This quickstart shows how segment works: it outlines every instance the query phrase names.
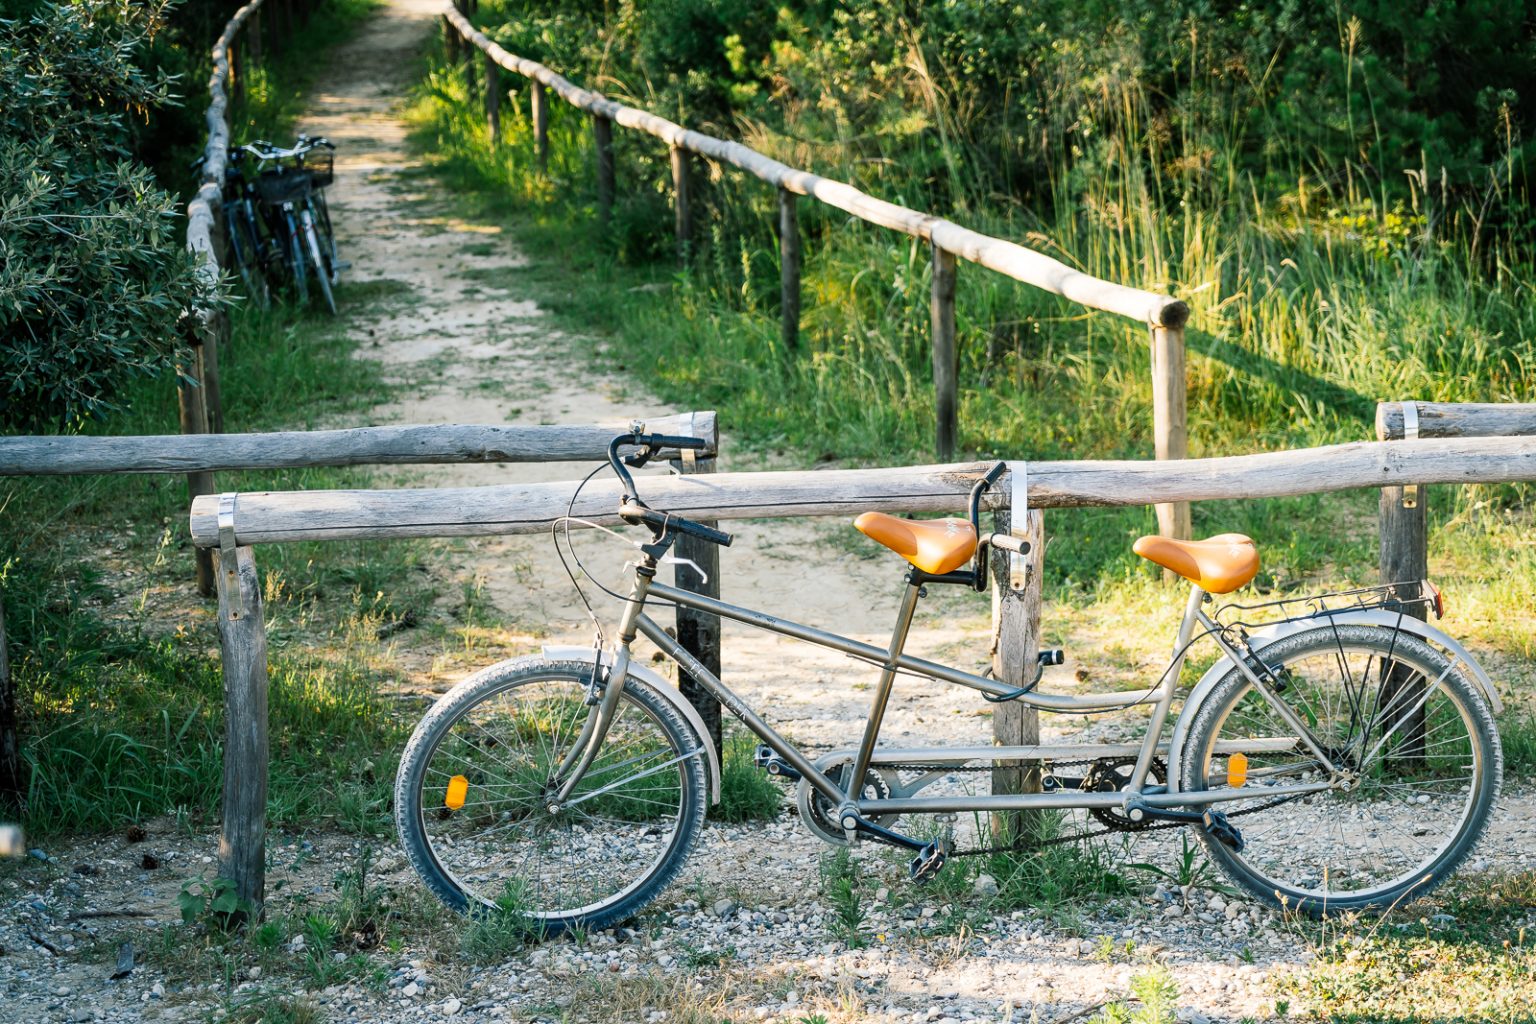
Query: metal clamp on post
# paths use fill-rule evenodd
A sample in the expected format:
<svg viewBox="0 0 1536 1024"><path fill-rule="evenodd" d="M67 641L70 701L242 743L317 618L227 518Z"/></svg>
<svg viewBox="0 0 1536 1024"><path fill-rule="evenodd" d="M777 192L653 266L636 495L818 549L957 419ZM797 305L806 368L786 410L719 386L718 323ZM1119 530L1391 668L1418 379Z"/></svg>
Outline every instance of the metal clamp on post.
<svg viewBox="0 0 1536 1024"><path fill-rule="evenodd" d="M1420 435L1419 420L1416 401L1406 400L1402 402L1404 440L1418 440ZM1417 508L1420 496L1420 488L1418 484L1405 484L1402 491L1402 507L1406 509Z"/></svg>
<svg viewBox="0 0 1536 1024"><path fill-rule="evenodd" d="M1016 537L1028 539L1028 492L1027 463L1023 461L1008 461L1010 488L1010 534ZM1008 556L1010 588L1018 593L1027 588L1028 564L1026 553L1010 552Z"/></svg>
<svg viewBox="0 0 1536 1024"><path fill-rule="evenodd" d="M238 563L236 553L237 548L235 528L235 516L236 492L220 493L218 508L219 568L224 577L223 584L233 594L238 586ZM240 618L240 603L230 600L227 604L229 619Z"/></svg>
<svg viewBox="0 0 1536 1024"><path fill-rule="evenodd" d="M685 447L681 452L684 474L693 474L696 470L697 459L695 450ZM696 413L690 411L687 428L685 434L689 437L697 437L695 421Z"/></svg>

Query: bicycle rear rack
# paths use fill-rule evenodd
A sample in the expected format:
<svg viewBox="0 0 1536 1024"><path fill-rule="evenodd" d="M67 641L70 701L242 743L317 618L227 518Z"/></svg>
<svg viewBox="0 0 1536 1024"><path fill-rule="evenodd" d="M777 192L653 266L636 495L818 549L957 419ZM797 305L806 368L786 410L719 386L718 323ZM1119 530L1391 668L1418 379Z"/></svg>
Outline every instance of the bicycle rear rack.
<svg viewBox="0 0 1536 1024"><path fill-rule="evenodd" d="M1427 580L1414 580L1247 604L1230 602L1220 605L1210 617L1223 626L1252 629L1281 622L1315 619L1361 610L1382 610L1395 613L1420 614L1427 619L1432 612L1437 619L1442 615L1440 592Z"/></svg>

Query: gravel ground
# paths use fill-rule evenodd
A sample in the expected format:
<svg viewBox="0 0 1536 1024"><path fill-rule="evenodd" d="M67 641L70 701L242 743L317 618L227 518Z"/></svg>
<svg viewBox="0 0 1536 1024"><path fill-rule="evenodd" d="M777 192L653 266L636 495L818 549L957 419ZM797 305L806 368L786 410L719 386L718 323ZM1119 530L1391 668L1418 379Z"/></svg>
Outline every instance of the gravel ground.
<svg viewBox="0 0 1536 1024"><path fill-rule="evenodd" d="M1124 871L1142 883L1136 895L1088 900L1078 911L1053 918L1031 910L990 911L989 879L977 878L971 891L945 897L908 884L902 864L877 849L859 851L863 948L850 948L837 926L838 910L817 881L825 850L788 811L775 823L710 827L684 877L627 928L529 947L478 965L461 953L464 923L437 909L400 856L384 841L368 883L384 899L383 942L369 927L319 952L304 938L304 914L336 905L338 875L355 870L363 841L347 835L275 836L269 854L268 950L249 937L220 946L180 919L176 898L187 880L212 876L217 838L178 830L170 819L150 823L142 842L116 836L40 850L0 868L0 1019L20 1021L217 1021L251 1003L267 1021L296 998L319 1020L401 1022L453 1016L472 1021L768 1021L792 1024L821 1015L829 1022L1060 1021L1125 996L1133 976L1162 963L1177 985L1181 1021L1268 1020L1283 992L1275 981L1311 960L1310 940L1278 915L1205 888L1158 885L1146 872ZM1469 873L1532 870L1527 820L1533 794L1524 789L1508 796L1493 832ZM1123 857L1177 871L1179 843L1165 832L1138 837ZM316 977L328 957L338 978Z"/></svg>

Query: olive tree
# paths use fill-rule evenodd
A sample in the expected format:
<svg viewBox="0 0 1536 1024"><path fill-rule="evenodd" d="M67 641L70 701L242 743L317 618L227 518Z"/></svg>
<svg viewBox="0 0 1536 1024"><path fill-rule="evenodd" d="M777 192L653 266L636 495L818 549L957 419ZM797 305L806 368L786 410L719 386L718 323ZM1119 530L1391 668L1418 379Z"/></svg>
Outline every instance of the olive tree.
<svg viewBox="0 0 1536 1024"><path fill-rule="evenodd" d="M134 379L173 371L186 356L179 323L193 305L215 299L185 248L174 196L158 187L148 169L130 158L130 119L145 119L170 100L170 79L162 73L146 71L140 56L162 26L169 0L61 0L54 2L0 1L0 430L67 430L121 408L125 387Z"/></svg>

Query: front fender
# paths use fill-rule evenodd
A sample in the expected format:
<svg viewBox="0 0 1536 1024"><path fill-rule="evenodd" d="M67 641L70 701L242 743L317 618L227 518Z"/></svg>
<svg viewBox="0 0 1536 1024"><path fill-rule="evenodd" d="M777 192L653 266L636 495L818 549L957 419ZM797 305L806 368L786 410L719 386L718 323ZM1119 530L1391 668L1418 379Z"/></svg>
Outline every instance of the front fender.
<svg viewBox="0 0 1536 1024"><path fill-rule="evenodd" d="M686 700L678 689L653 670L638 664L632 658L628 670L629 674L648 684L685 717L700 738L707 751L706 770L709 779L712 804L718 804L720 799L721 773L720 756L709 732L697 710ZM569 646L547 646L541 649L544 657L553 660L592 661L593 647ZM611 668L614 661L614 653L605 649L601 654L603 664Z"/></svg>
<svg viewBox="0 0 1536 1024"><path fill-rule="evenodd" d="M1503 705L1492 680L1481 666L1459 642L1431 624L1409 616L1378 609L1358 609L1275 623L1254 632L1249 638L1249 645L1256 653L1282 638L1332 622L1342 624L1370 624L1402 629L1445 651L1468 667L1473 681L1482 691L1496 716L1503 713ZM1169 746L1168 764L1170 792L1181 791L1183 751L1195 713L1204 699L1235 666L1229 658L1224 656L1208 669L1191 690L1178 717Z"/></svg>

